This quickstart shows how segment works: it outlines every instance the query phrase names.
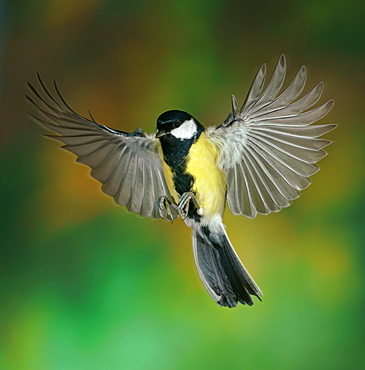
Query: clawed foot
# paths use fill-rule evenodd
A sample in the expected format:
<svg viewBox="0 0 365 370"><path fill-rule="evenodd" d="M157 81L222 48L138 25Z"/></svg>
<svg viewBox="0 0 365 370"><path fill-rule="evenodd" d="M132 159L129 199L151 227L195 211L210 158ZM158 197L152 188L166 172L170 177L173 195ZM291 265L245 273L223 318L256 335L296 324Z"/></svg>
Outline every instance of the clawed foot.
<svg viewBox="0 0 365 370"><path fill-rule="evenodd" d="M193 192L185 192L180 198L178 205L173 203L165 196L160 196L158 203L158 210L160 217L168 221L172 222L174 219L172 212L172 209L175 209L179 215L184 221L188 214L189 206L190 202L193 202L198 214L201 215L203 214L203 210L199 205L197 201Z"/></svg>
<svg viewBox="0 0 365 370"><path fill-rule="evenodd" d="M174 218L172 214L171 208L173 208L177 209L177 206L171 203L169 199L165 196L161 196L159 199L158 204L158 212L161 218L171 222L175 219Z"/></svg>
<svg viewBox="0 0 365 370"><path fill-rule="evenodd" d="M190 202L193 202L198 214L201 215L203 214L203 210L200 207L197 201L193 192L185 192L181 197L177 206L177 209L179 214L182 219L186 218L188 214L189 206Z"/></svg>

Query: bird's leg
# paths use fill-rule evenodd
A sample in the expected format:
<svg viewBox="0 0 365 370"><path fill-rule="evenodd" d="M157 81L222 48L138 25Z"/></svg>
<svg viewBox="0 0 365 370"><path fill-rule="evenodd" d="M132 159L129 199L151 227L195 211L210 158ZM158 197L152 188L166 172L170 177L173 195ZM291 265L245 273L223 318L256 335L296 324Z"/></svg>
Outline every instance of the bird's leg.
<svg viewBox="0 0 365 370"><path fill-rule="evenodd" d="M170 221L172 222L174 218L173 217L171 210L171 207L176 209L177 211L178 209L178 207L174 204L165 196L161 196L158 201L158 212L161 218L166 219L164 220Z"/></svg>
<svg viewBox="0 0 365 370"><path fill-rule="evenodd" d="M201 207L199 205L197 201L193 192L184 192L180 198L177 208L179 214L184 220L187 216L190 202L193 202L198 214L202 216L203 211Z"/></svg>

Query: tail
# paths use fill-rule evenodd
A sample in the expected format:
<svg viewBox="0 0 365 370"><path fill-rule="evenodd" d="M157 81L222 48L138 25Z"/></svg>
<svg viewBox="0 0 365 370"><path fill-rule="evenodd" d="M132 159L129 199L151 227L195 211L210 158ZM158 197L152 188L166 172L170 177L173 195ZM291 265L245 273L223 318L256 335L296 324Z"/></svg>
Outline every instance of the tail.
<svg viewBox="0 0 365 370"><path fill-rule="evenodd" d="M193 244L194 256L199 275L205 287L213 299L221 306L235 307L238 302L244 304L253 305L252 295L256 296L261 302L262 293L243 265L232 246L225 231L222 222L217 230L212 231L209 226L193 225Z"/></svg>

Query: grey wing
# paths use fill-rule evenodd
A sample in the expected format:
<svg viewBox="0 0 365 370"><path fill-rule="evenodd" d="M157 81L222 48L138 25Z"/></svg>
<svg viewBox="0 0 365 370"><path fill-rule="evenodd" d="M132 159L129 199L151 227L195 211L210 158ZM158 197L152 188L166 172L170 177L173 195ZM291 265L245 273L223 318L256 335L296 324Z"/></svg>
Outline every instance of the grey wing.
<svg viewBox="0 0 365 370"><path fill-rule="evenodd" d="M208 134L219 149L221 166L227 173L228 185L227 198L230 209L234 215L242 214L252 219L257 213L264 214L275 212L290 205L292 200L298 198L301 191L310 185L310 177L320 169L315 164L327 154L322 149L331 143L331 141L318 138L336 127L336 124L311 125L327 114L333 105L333 100L308 111L320 98L324 83L320 83L304 96L297 100L305 85L306 79L306 66L301 68L291 83L282 94L278 95L284 82L286 71L286 59L282 54L270 81L263 92L267 66L262 66L257 75L241 109L238 108L236 99L232 95L232 112L219 128L209 128Z"/></svg>
<svg viewBox="0 0 365 370"><path fill-rule="evenodd" d="M63 148L77 155L77 161L92 167L91 175L103 184L102 189L105 193L113 197L116 203L127 207L130 212L138 213L143 217L160 218L158 211L158 200L160 196L165 196L172 200L164 176L162 164L158 149L158 142L155 138L143 134L139 132L129 133L111 129L106 126L98 124L90 114L90 120L80 116L69 107L60 94L56 84L54 85L58 100L52 96L38 76L41 89L39 94L33 86L29 84L33 96L27 98L33 103L44 118L32 115L40 124L59 134L57 135L45 135L64 143ZM172 210L174 219L178 215Z"/></svg>

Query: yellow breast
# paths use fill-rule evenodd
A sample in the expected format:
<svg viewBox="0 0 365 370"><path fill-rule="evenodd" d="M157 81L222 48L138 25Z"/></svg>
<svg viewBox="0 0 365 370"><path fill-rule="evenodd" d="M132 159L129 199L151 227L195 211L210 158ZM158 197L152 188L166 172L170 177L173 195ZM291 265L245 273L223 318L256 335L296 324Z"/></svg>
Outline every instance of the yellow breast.
<svg viewBox="0 0 365 370"><path fill-rule="evenodd" d="M196 143L191 146L188 157L187 162L186 172L192 175L194 179L193 191L196 193L196 198L201 208L203 208L203 216L209 219L217 213L221 215L223 214L225 205L226 187L226 177L224 172L218 168L217 163L218 152L217 149L206 136L203 131Z"/></svg>

